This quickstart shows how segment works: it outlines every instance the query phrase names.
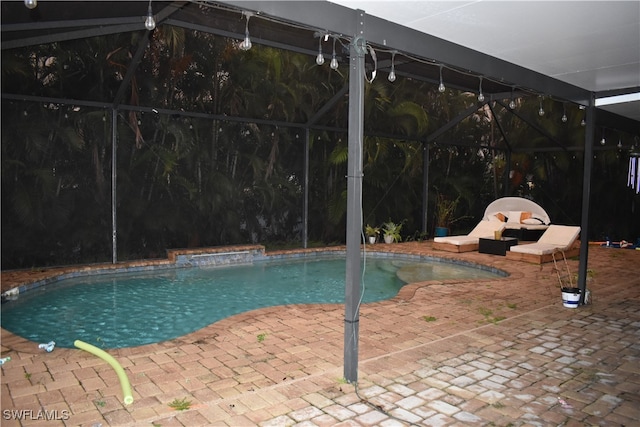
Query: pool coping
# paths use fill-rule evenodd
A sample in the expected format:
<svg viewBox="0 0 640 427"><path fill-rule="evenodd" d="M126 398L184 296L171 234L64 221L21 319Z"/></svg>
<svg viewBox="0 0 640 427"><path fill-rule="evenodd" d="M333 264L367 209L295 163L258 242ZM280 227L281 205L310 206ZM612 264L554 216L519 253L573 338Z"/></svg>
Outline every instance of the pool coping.
<svg viewBox="0 0 640 427"><path fill-rule="evenodd" d="M318 258L337 253L346 255L346 245L314 248L299 248L268 251L261 245L234 245L191 249L169 249L167 259L129 261L113 264L95 264L72 266L35 270L14 270L7 272L1 272L3 288L5 284L5 275L10 275L13 286L1 294L3 298L17 298L21 294L44 286L48 286L70 278L91 277L108 274L150 271L156 269L161 271L176 268L194 268L210 266L229 266L232 258L237 265L250 262L247 259L239 262L236 256L239 252L253 254L253 261L275 261L286 258ZM407 251L405 245L401 243L389 244L362 245L363 254L375 253L377 257L386 258L398 257L403 259L432 260L482 269L499 274L500 277L477 279L456 279L434 280L408 283L401 287L396 296L380 301L363 303L362 306L384 303L410 302L419 289L425 286L478 283L519 278L519 271L508 268L509 264L498 267L492 262L483 263L459 258L448 252L427 253ZM232 321L236 317L248 315L257 310L264 310L275 307L294 306L307 307L340 305L344 303L315 303L313 304L288 304L251 310L216 321L200 329L172 339L130 347L116 348L109 350L117 352L130 350L136 352L164 345L177 340L188 342L202 330L221 322ZM37 343L0 327L3 335L3 345L14 350L30 353ZM190 263L193 258L202 260L207 258L212 262L208 264L202 262ZM214 258L215 254L229 257L221 261ZM19 277L24 277L22 282L15 280Z"/></svg>
<svg viewBox="0 0 640 427"><path fill-rule="evenodd" d="M13 270L2 273L2 298L10 300L26 292L72 278L97 276L107 274L131 273L182 268L210 267L249 264L255 262L288 259L298 259L327 256L337 253L346 254L346 246L314 248L304 248L269 251L262 245L232 245L227 246L187 249L168 249L166 259L140 260L106 264L88 264L73 266L57 267L35 270ZM387 248L380 248L381 244L369 249L365 245L362 254L375 253L377 257L388 258L399 257L424 261L440 262L482 269L506 277L512 274L502 269L484 264L443 256L436 256L420 254L414 254L391 250L391 246ZM11 275L28 276L22 282L12 283ZM10 283L5 287L7 275ZM32 273L33 277L28 277Z"/></svg>

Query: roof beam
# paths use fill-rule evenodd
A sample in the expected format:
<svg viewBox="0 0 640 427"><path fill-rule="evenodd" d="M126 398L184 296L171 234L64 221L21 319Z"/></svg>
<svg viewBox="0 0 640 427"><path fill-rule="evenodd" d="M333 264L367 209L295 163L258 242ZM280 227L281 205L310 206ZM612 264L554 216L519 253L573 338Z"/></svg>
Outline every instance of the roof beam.
<svg viewBox="0 0 640 427"><path fill-rule="evenodd" d="M343 6L323 1L271 1L249 0L230 0L228 1L220 1L216 3L227 4L239 10L256 12L260 15L271 17L281 22L301 25L324 32L331 32L355 36L358 27L353 19L354 10ZM367 16L367 22L371 17Z"/></svg>
<svg viewBox="0 0 640 427"><path fill-rule="evenodd" d="M118 18L105 18L49 21L2 25L2 32L53 30L66 30L56 33L46 32L38 36L2 41L1 46L2 50L79 39L141 30L145 29L143 15ZM188 1L175 1L155 14L156 23L160 24L170 16L181 9ZM67 31L72 28L82 28L77 30Z"/></svg>
<svg viewBox="0 0 640 427"><path fill-rule="evenodd" d="M510 85L516 85L543 94L552 94L556 97L582 105L587 105L589 101L589 92L578 87L500 59L486 55L471 49L367 14L362 19L367 22L367 42L390 49L409 52L413 55L432 60ZM220 2L242 10L249 10L272 17L283 22L288 22L323 30L356 36L356 29L353 21L349 19L354 10L329 2L282 1L229 0Z"/></svg>
<svg viewBox="0 0 640 427"><path fill-rule="evenodd" d="M318 120L331 108L347 94L349 88L348 84L345 84L325 105L316 112L313 117L308 120L307 125L311 126L317 123Z"/></svg>
<svg viewBox="0 0 640 427"><path fill-rule="evenodd" d="M113 104L113 108L117 108L121 102L125 91L129 86L137 68L140 62L149 43L149 39L150 31L145 31L139 43L138 48L131 61L127 68L127 72L122 81L114 98Z"/></svg>
<svg viewBox="0 0 640 427"><path fill-rule="evenodd" d="M37 31L41 30L64 29L83 27L99 27L140 23L142 19L139 17L125 17L121 18L108 18L88 19L66 20L35 22L12 24L2 24L2 32Z"/></svg>
<svg viewBox="0 0 640 427"><path fill-rule="evenodd" d="M469 107L452 120L431 134L427 138L427 143L433 142L433 141L465 119L482 107L482 106L489 101L485 101L479 105L478 104L474 104Z"/></svg>
<svg viewBox="0 0 640 427"><path fill-rule="evenodd" d="M45 34L37 36L6 41L1 42L1 50L11 49L51 43L100 36L140 30L144 29L144 24L142 21L138 23L134 23L93 28L86 28L81 30L69 31L53 34Z"/></svg>
<svg viewBox="0 0 640 427"><path fill-rule="evenodd" d="M504 139L505 144L507 147L508 151L512 151L512 147L509 141L509 139L506 133L505 132L501 122L499 121L495 111L492 105L492 103L487 104L493 116L493 119L497 125L499 130L501 134Z"/></svg>
<svg viewBox="0 0 640 427"><path fill-rule="evenodd" d="M124 95L124 91L128 88L134 76L136 70L144 55L145 50L149 44L150 31L146 30L139 43L138 48L127 69L127 72L114 98L113 104L113 108L117 108L121 101ZM179 10L185 2L175 2L160 11L156 16L159 22L167 19L171 15Z"/></svg>
<svg viewBox="0 0 640 427"><path fill-rule="evenodd" d="M566 150L565 145L560 142L552 135L544 129L536 124L532 122L527 118L521 114L516 111L509 108L500 100L496 100L497 103L502 106L505 110L510 112L523 121L542 135L554 143L558 146Z"/></svg>
<svg viewBox="0 0 640 427"><path fill-rule="evenodd" d="M603 98L623 95L640 93L640 86L636 86L634 87L630 87L610 90L604 91L600 91L596 93L596 98Z"/></svg>
<svg viewBox="0 0 640 427"><path fill-rule="evenodd" d="M216 35L228 38L240 40L244 38L244 33L238 33L197 24L192 23L178 19L172 19L170 18L162 23L165 24ZM300 48L275 41L258 38L254 34L251 37L252 44L253 43L270 47L309 55L316 55L318 50L313 50Z"/></svg>

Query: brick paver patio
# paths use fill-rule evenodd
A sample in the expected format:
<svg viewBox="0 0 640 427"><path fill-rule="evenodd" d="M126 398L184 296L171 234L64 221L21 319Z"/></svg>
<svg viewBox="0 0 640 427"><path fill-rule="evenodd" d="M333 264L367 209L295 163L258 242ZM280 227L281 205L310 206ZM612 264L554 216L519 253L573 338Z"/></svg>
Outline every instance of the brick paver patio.
<svg viewBox="0 0 640 427"><path fill-rule="evenodd" d="M432 251L430 242L374 246L369 249L457 258L496 267L511 273L505 278L477 281L424 282L406 285L395 299L361 306L358 386L343 382L343 305L292 305L261 309L228 318L178 339L146 346L108 351L124 367L133 388L134 404L124 406L120 384L114 370L100 359L82 350L58 348L47 354L32 343L2 330L2 357L12 357L1 369L2 426L238 426L249 425L272 426L392 426L413 425L436 426L640 426L640 251L590 247L589 267L596 272L591 303L576 309L563 308L553 264L533 265L475 252L460 254ZM46 271L2 274L3 290L29 278L52 273ZM187 410L174 410L169 403L182 399L191 403ZM578 260L569 260L572 271L577 271Z"/></svg>

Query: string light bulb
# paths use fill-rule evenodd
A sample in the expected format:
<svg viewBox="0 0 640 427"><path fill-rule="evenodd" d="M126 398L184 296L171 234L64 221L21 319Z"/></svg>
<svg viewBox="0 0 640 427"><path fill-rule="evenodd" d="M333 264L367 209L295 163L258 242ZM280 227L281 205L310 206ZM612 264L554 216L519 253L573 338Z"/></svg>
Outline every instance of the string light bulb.
<svg viewBox="0 0 640 427"><path fill-rule="evenodd" d="M29 9L33 9L37 7L37 0L24 0L24 5Z"/></svg>
<svg viewBox="0 0 640 427"><path fill-rule="evenodd" d="M243 12L243 14L246 18L245 32L245 36L242 42L240 43L239 48L244 51L248 51L252 47L252 43L250 39L249 28L248 30L249 21L253 13L249 12Z"/></svg>
<svg viewBox="0 0 640 427"><path fill-rule="evenodd" d="M514 87L512 87L511 94L511 98L509 104L509 108L513 110L516 108L516 105L514 97Z"/></svg>
<svg viewBox="0 0 640 427"><path fill-rule="evenodd" d="M320 66L322 66L324 63L324 57L322 53L322 37L319 37L319 45L318 54L316 58L316 64Z"/></svg>
<svg viewBox="0 0 640 427"><path fill-rule="evenodd" d="M336 39L334 36L333 41L333 47L332 58L330 64L330 68L333 70L337 70L339 66L338 62L336 58L335 43L336 45Z"/></svg>
<svg viewBox="0 0 640 427"><path fill-rule="evenodd" d="M480 76L479 79L480 80L479 85L479 94L477 98L479 102L484 102L485 98L483 93L482 90L482 76Z"/></svg>
<svg viewBox="0 0 640 427"><path fill-rule="evenodd" d="M395 59L396 51L393 51L392 53L391 66L391 70L388 76L388 80L393 83L396 79L395 68Z"/></svg>
<svg viewBox="0 0 640 427"><path fill-rule="evenodd" d="M153 15L152 5L151 4L151 0L149 0L148 11L147 16L145 20L145 28L149 31L151 31L155 29L156 25L155 19Z"/></svg>
<svg viewBox="0 0 640 427"><path fill-rule="evenodd" d="M602 140L601 138L600 143L603 147L606 144L605 133L604 127L602 130Z"/></svg>
<svg viewBox="0 0 640 427"><path fill-rule="evenodd" d="M568 118L566 114L566 107L563 103L563 114L561 119L563 123L566 123L568 120Z"/></svg>
<svg viewBox="0 0 640 427"><path fill-rule="evenodd" d="M438 88L438 90L440 93L444 93L446 89L444 83L443 85L442 71L443 67L444 66L440 65L439 70L439 76L440 80Z"/></svg>
<svg viewBox="0 0 640 427"><path fill-rule="evenodd" d="M539 109L538 113L540 117L544 116L545 112L542 105L542 97L540 97L539 105Z"/></svg>

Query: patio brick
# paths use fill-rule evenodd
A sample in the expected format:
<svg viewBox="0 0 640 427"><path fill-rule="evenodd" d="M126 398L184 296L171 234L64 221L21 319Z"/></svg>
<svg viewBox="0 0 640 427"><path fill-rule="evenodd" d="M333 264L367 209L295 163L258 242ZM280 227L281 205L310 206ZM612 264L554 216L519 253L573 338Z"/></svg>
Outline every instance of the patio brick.
<svg viewBox="0 0 640 427"><path fill-rule="evenodd" d="M233 425L378 425L388 427L410 423L433 426L507 424L518 421L530 425L632 425L640 422L637 395L640 351L635 344L640 310L640 257L635 251L609 251L592 248L589 264L608 278L625 271L624 281L609 280L593 284L597 303L576 309L563 309L556 286L550 286L551 267L510 262L485 254L436 255L492 264L511 271L511 277L474 283L444 282L405 286L397 298L361 306L361 345L359 357L359 394L371 404L398 418L394 419L360 400L352 384L342 384L343 307L339 305L296 305L256 310L224 319L177 340L111 352L130 376L135 402L125 408L117 375L104 361L75 349L57 349L51 354L22 352L18 347L33 350L34 345L2 330L3 353L13 358L1 368L2 408L53 406L71 410L73 425L130 426L160 424L164 426ZM384 248L433 255L428 243L413 242ZM186 397L194 402L188 411L174 412L166 405L176 397ZM494 324L482 321L481 306L507 318ZM514 299L514 290L527 286L536 290L532 298ZM568 410L558 403L559 396L573 406ZM420 320L426 314L438 318L433 323ZM258 333L268 334L261 344L255 339ZM3 420L3 425L18 425L13 421Z"/></svg>
<svg viewBox="0 0 640 427"><path fill-rule="evenodd" d="M288 416L298 422L309 420L315 417L317 417L323 414L321 410L313 406L309 406L292 412L288 414Z"/></svg>

